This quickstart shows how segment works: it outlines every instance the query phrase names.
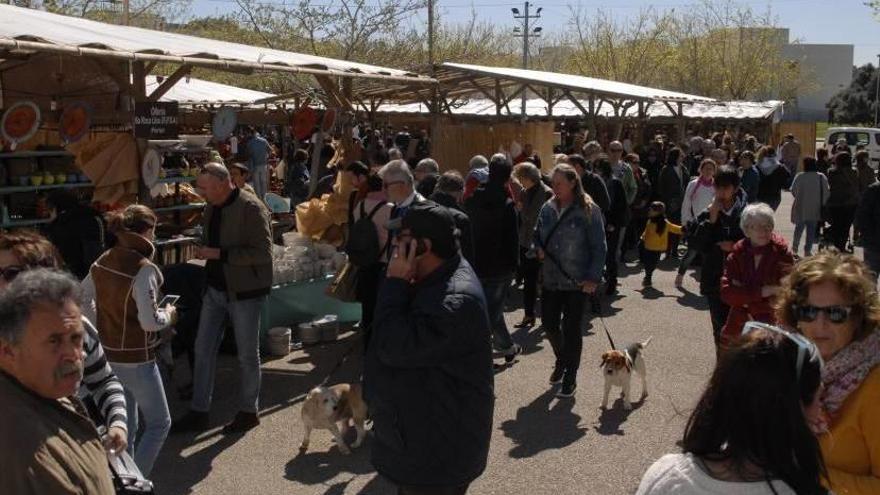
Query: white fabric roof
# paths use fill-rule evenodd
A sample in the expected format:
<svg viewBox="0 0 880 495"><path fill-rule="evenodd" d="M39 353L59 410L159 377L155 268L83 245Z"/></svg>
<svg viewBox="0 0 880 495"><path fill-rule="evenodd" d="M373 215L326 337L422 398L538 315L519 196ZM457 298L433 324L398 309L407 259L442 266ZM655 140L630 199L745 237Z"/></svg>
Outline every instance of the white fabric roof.
<svg viewBox="0 0 880 495"><path fill-rule="evenodd" d="M194 78L182 78L161 97L160 101L176 101L183 105L210 104L249 105L258 100L275 96L273 94L256 91L218 83ZM148 95L159 86L158 76L150 75L146 79L146 91Z"/></svg>
<svg viewBox="0 0 880 495"><path fill-rule="evenodd" d="M783 105L782 101L753 102L749 101L733 101L723 102L719 101L708 103L696 103L683 106L684 116L691 119L768 119L777 111L781 112ZM453 114L464 115L492 116L496 114L495 103L487 99L473 99L453 108ZM392 113L429 113L428 107L423 104L416 103L412 104L382 104L377 111ZM562 100L553 107L553 117L583 117L583 112L569 100ZM546 102L539 98L527 99L526 113L530 116L543 117L548 116ZM670 117L673 115L663 103L652 103L646 111L648 118ZM597 112L597 116L613 117L614 113L610 105L602 105ZM517 99L510 103L511 115L520 115L521 101ZM579 100L583 107L587 107L586 100ZM633 110L631 109L627 116L633 116ZM501 115L507 115L506 111Z"/></svg>
<svg viewBox="0 0 880 495"><path fill-rule="evenodd" d="M415 75L405 71L297 53L153 30L105 23L4 4L0 4L0 39L44 42L56 45L72 47L99 48L115 51L225 60L264 64L273 64L325 70L349 74L356 73L405 77Z"/></svg>
<svg viewBox="0 0 880 495"><path fill-rule="evenodd" d="M554 86L575 91L586 91L600 93L605 93L611 96L619 96L644 99L675 101L702 101L707 102L716 100L707 97L676 92L636 85L583 76L542 71L452 63L443 63L442 67L460 70L481 75L516 80L526 83L534 83L538 85Z"/></svg>

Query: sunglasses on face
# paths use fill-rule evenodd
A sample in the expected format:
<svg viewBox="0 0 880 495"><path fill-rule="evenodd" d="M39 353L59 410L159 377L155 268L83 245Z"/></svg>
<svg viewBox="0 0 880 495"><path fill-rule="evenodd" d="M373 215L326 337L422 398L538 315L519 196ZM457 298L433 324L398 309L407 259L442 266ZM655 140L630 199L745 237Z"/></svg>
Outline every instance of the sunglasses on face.
<svg viewBox="0 0 880 495"><path fill-rule="evenodd" d="M804 322L815 322L820 313L824 313L830 322L834 324L842 324L848 320L852 312L853 307L838 305L823 307L808 305L794 305L794 312L798 320Z"/></svg>
<svg viewBox="0 0 880 495"><path fill-rule="evenodd" d="M21 273L27 270L27 268L22 266L9 266L0 268L0 277L7 282L11 282Z"/></svg>
<svg viewBox="0 0 880 495"><path fill-rule="evenodd" d="M805 337L799 334L793 333L772 325L754 321L749 321L744 326L742 333L743 337L753 330L764 330L783 335L796 344L798 348L798 352L795 370L797 378L799 381L804 362L809 358L810 362L817 358L821 362L821 357L815 344Z"/></svg>

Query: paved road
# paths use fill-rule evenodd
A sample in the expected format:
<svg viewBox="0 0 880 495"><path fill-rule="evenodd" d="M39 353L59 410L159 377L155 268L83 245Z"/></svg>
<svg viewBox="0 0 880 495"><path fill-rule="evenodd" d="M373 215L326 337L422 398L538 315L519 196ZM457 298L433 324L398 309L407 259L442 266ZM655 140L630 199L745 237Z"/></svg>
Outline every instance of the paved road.
<svg viewBox="0 0 880 495"><path fill-rule="evenodd" d="M547 382L552 365L552 352L538 329L518 332L513 336L526 347L519 361L497 374L495 420L488 469L472 486L470 493L481 495L542 494L633 494L645 469L659 456L675 450L688 416L715 363L708 312L692 275L687 276L683 292L673 288L674 266L662 261L653 289L642 290L640 269L633 263L624 268L620 295L605 303L605 321L618 344L654 337L646 353L650 396L629 412L624 412L619 401L607 411L600 410L602 379L598 371L600 356L609 346L598 319L591 319L584 333L584 351L576 400L556 400ZM369 462L369 443L350 456L342 456L331 442L329 432L314 432L310 452L297 456L301 433L299 405L305 393L329 374L356 339L350 332L334 344L310 348L264 363L262 425L242 438L225 438L216 429L198 437L170 436L153 473L161 493L342 495L359 493L381 495L394 493L390 485L375 473ZM213 424L220 425L233 417L237 364L227 356L220 364ZM351 380L356 374L357 358L346 360L333 375L332 383ZM790 239L792 230L789 220L790 196L786 198L777 215L778 230ZM510 325L521 318L521 312L513 308L505 315ZM172 403L172 415L184 412L185 404ZM641 389L634 383L634 396Z"/></svg>

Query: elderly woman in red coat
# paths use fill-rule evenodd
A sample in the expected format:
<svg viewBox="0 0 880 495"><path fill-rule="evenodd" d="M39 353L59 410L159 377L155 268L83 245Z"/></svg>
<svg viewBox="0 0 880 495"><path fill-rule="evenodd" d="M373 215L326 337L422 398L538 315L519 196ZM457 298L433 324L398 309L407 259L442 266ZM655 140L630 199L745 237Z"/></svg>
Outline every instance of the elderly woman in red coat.
<svg viewBox="0 0 880 495"><path fill-rule="evenodd" d="M722 331L722 341L726 342L739 336L745 323L751 320L774 323L774 312L772 305L782 279L791 269L794 263L794 256L784 239L774 232L774 212L767 204L757 203L746 207L741 216L741 227L746 237L735 244L725 263L721 284L721 298L730 308L728 319Z"/></svg>

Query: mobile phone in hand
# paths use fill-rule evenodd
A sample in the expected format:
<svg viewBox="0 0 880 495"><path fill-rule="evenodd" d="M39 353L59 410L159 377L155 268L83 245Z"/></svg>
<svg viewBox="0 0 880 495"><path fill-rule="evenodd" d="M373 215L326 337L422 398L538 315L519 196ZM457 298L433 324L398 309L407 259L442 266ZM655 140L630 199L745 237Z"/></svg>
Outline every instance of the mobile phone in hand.
<svg viewBox="0 0 880 495"><path fill-rule="evenodd" d="M180 299L180 295L165 295L158 304L158 308L163 308L169 305L176 306L177 301Z"/></svg>

